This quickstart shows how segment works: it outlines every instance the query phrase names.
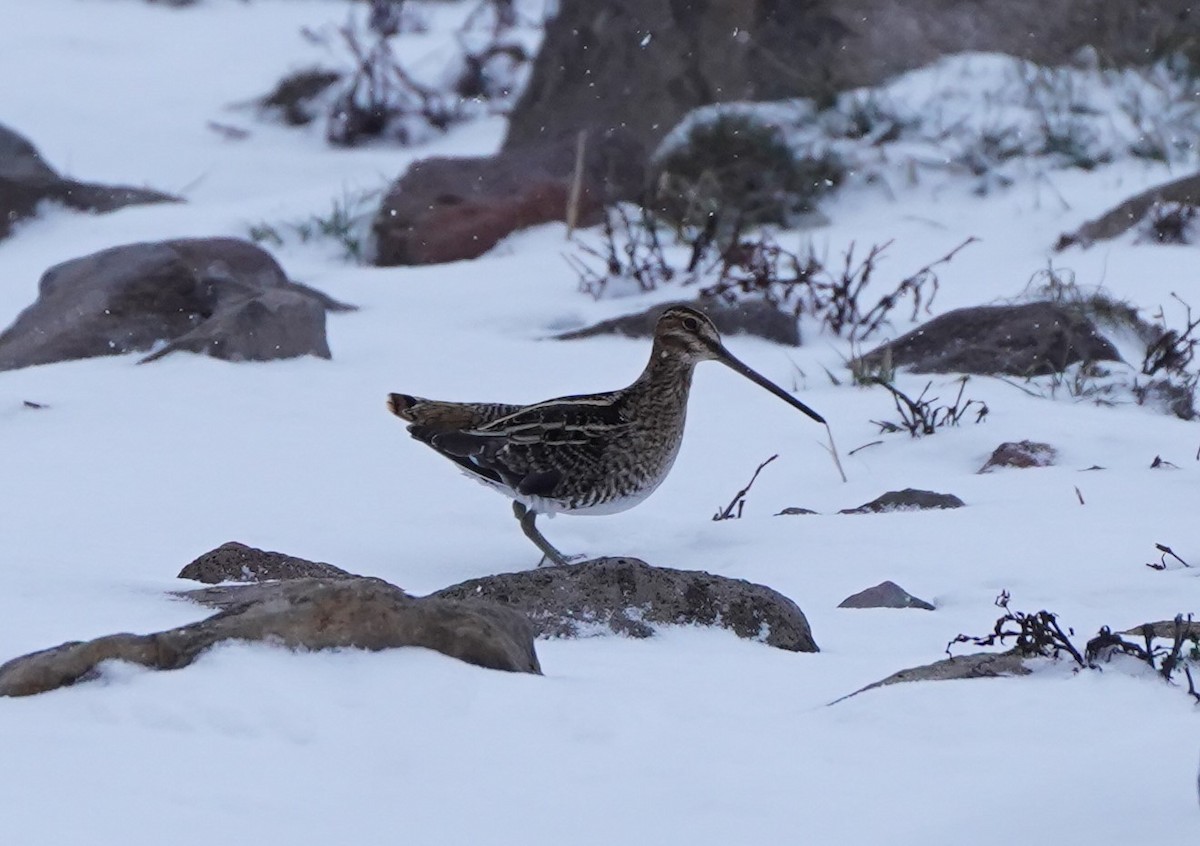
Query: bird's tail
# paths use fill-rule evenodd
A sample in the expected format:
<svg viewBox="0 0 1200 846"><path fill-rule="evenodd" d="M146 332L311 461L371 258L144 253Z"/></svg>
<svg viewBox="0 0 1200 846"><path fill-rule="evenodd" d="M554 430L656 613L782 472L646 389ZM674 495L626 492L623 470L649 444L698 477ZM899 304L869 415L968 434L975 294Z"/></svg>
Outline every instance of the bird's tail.
<svg viewBox="0 0 1200 846"><path fill-rule="evenodd" d="M408 422L417 422L413 412L415 407L428 401L418 397L399 393L389 393L387 400L387 407L390 412Z"/></svg>
<svg viewBox="0 0 1200 846"><path fill-rule="evenodd" d="M459 431L473 429L518 411L520 406L496 403L460 403L440 401L399 393L389 393L386 406L390 412L410 423L409 431L419 438L425 439L417 430L435 432Z"/></svg>

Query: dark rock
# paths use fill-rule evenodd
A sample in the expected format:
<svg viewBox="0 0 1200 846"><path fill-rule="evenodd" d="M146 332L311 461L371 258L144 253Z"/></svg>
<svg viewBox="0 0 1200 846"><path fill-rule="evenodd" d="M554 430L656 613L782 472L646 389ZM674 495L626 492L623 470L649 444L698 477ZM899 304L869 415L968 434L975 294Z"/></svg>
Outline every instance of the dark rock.
<svg viewBox="0 0 1200 846"><path fill-rule="evenodd" d="M892 581L885 581L877 585L848 597L841 602L838 607L843 608L914 608L926 610L935 610L935 605L913 596Z"/></svg>
<svg viewBox="0 0 1200 846"><path fill-rule="evenodd" d="M792 506L794 507L786 507L774 516L791 516L812 515L816 515L820 512L805 508Z"/></svg>
<svg viewBox="0 0 1200 846"><path fill-rule="evenodd" d="M1057 451L1049 444L1025 440L1018 442L1006 442L999 445L978 472L982 474L990 472L997 468L1006 467L1024 468L1052 466L1057 459Z"/></svg>
<svg viewBox="0 0 1200 846"><path fill-rule="evenodd" d="M314 577L319 578L348 578L354 575L330 564L309 561L281 553L261 550L236 542L227 542L219 547L203 554L183 568L177 578L192 580L207 584L217 584L223 582L256 582Z"/></svg>
<svg viewBox="0 0 1200 846"><path fill-rule="evenodd" d="M85 642L72 642L17 658L0 666L0 696L28 696L93 678L101 661L124 660L153 669L177 669L187 666L212 645L228 640L266 642L296 649L321 650L353 647L374 651L405 646L422 646L485 668L540 673L529 622L509 609L480 602L462 603L433 599L416 599L382 580L359 578L331 580L305 579L249 586L260 594L197 623L148 635L116 634Z"/></svg>
<svg viewBox="0 0 1200 846"><path fill-rule="evenodd" d="M438 591L431 596L451 600L489 600L520 611L530 619L540 637L585 637L600 628L635 637L649 637L660 624L716 626L729 629L740 637L756 640L781 649L798 652L818 652L805 616L796 603L768 587L702 572L658 568L632 558L601 558L586 562L475 579Z"/></svg>
<svg viewBox="0 0 1200 846"><path fill-rule="evenodd" d="M697 309L711 318L722 335L752 335L774 342L796 346L800 344L798 324L794 316L786 313L762 299L749 299L730 305L710 297L692 301L678 301L654 306L644 311L603 321L592 326L563 333L557 336L562 341L612 334L633 338L653 338L655 325L660 314L667 308L678 305L684 305Z"/></svg>
<svg viewBox="0 0 1200 846"><path fill-rule="evenodd" d="M938 317L893 341L888 342L861 357L861 362L870 368L879 368L884 362L884 350L890 351L892 365L909 367L918 373L942 373L1005 374L1026 377L1060 372L1067 366L1081 361L1120 360L1117 351L1090 321L1076 311L1048 302L1035 302L1021 305L985 306L954 310Z"/></svg>
<svg viewBox="0 0 1200 846"><path fill-rule="evenodd" d="M6 237L16 222L34 216L40 203L53 202L77 210L96 212L108 212L133 204L180 202L179 198L156 191L120 186L104 186L63 178L45 162L37 150L28 140L0 124L0 238Z"/></svg>
<svg viewBox="0 0 1200 846"><path fill-rule="evenodd" d="M320 97L343 77L340 72L318 68L308 68L291 73L284 77L271 92L256 101L260 113L269 116L277 116L286 124L296 126L308 124L321 115Z"/></svg>
<svg viewBox="0 0 1200 846"><path fill-rule="evenodd" d="M1200 31L1191 0L1115 4L1110 0L1085 0L1048 4L1040 0L1007 0L1001 4L955 0L809 0L744 0L716 3L693 0L610 0L604 3L560 2L557 15L547 22L545 36L528 85L512 115L506 147L518 147L536 140L571 136L580 129L626 128L650 150L691 110L710 103L811 97L825 103L837 92L878 83L949 54L971 51L1001 52L1048 65L1066 64L1084 45L1091 45L1112 64L1143 64L1148 56L1171 52L1163 45L1193 43Z"/></svg>
<svg viewBox="0 0 1200 846"><path fill-rule="evenodd" d="M1119 634L1143 638L1148 634L1153 638L1173 641L1176 635L1177 623L1173 620L1146 623L1118 633ZM1182 637L1200 640L1200 621L1180 620L1178 627Z"/></svg>
<svg viewBox="0 0 1200 846"><path fill-rule="evenodd" d="M66 262L47 270L39 283L39 297L0 336L0 370L99 356L149 350L166 341L166 345L143 360L149 361L178 350L197 352L228 360L267 360L308 355L330 358L325 332L325 311L349 308L310 288L290 282L275 260L264 250L248 242L228 237L123 245Z"/></svg>
<svg viewBox="0 0 1200 846"><path fill-rule="evenodd" d="M376 263L382 266L427 264L477 258L513 231L549 222L565 220L576 162L575 143L544 144L505 152L489 158L429 158L414 163L386 194L373 225L377 241ZM632 196L641 185L642 175L636 164L631 174L626 162L638 162L641 157L617 136L608 139L594 138L586 148L577 224L585 226L599 222L604 201Z"/></svg>
<svg viewBox="0 0 1200 846"><path fill-rule="evenodd" d="M1147 219L1155 208L1165 203L1175 203L1187 206L1200 206L1200 175L1191 175L1152 188L1124 201L1098 218L1087 222L1074 232L1061 235L1054 248L1060 251L1074 245L1079 245L1085 248L1100 240L1108 240L1118 236Z"/></svg>
<svg viewBox="0 0 1200 846"><path fill-rule="evenodd" d="M964 679L1008 677L1030 675L1033 671L1025 665L1024 660L1015 650L1001 653L980 653L949 658L919 667L902 670L836 700L829 704L835 704L862 693L880 687L904 682L957 680Z"/></svg>
<svg viewBox="0 0 1200 846"><path fill-rule="evenodd" d="M958 496L908 488L900 491L886 493L874 500L852 509L844 509L838 513L844 514L859 514L938 509L949 509L963 507L965 504Z"/></svg>

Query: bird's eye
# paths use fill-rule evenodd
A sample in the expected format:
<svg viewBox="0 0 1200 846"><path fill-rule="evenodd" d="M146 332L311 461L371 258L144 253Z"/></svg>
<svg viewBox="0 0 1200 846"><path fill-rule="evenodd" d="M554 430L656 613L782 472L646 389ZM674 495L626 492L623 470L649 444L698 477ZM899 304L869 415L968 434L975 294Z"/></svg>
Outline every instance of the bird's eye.
<svg viewBox="0 0 1200 846"><path fill-rule="evenodd" d="M682 322L685 329L691 332L697 332L699 329L699 323L695 318L689 317L685 317Z"/></svg>

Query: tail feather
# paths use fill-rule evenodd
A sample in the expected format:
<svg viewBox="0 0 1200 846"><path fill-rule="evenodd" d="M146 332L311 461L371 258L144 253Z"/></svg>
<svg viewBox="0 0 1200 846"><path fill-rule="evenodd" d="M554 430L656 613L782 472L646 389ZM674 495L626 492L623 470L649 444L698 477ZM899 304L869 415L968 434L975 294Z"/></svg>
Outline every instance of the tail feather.
<svg viewBox="0 0 1200 846"><path fill-rule="evenodd" d="M411 422L415 422L415 418L413 412L414 407L426 401L421 398L410 395L397 393L389 393L387 400L387 407L390 412L404 420Z"/></svg>
<svg viewBox="0 0 1200 846"><path fill-rule="evenodd" d="M496 403L461 403L438 401L400 393L389 393L386 406L390 412L413 425L408 428L411 433L415 427L427 428L432 431L443 432L470 430L519 410L520 406Z"/></svg>

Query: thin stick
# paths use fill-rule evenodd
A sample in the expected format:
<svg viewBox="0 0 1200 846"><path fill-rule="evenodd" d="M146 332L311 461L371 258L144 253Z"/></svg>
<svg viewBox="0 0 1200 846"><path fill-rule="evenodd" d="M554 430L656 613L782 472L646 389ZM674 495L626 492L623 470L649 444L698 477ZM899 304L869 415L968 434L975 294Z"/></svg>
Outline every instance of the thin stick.
<svg viewBox="0 0 1200 846"><path fill-rule="evenodd" d="M1074 489L1080 504L1081 505L1085 505L1084 498L1078 486L1075 486Z"/></svg>
<svg viewBox="0 0 1200 846"><path fill-rule="evenodd" d="M828 450L832 456L836 467L843 482L845 484L848 480L839 457L834 441L831 428L827 422L825 424L829 443Z"/></svg>
<svg viewBox="0 0 1200 846"><path fill-rule="evenodd" d="M579 207L581 199L587 135L587 129L579 131L577 138L575 165L566 208L567 240L571 239L578 222Z"/></svg>
<svg viewBox="0 0 1200 846"><path fill-rule="evenodd" d="M848 456L852 456L856 453L871 446L880 445L884 443L881 439L875 441L869 442L853 449L848 452Z"/></svg>

